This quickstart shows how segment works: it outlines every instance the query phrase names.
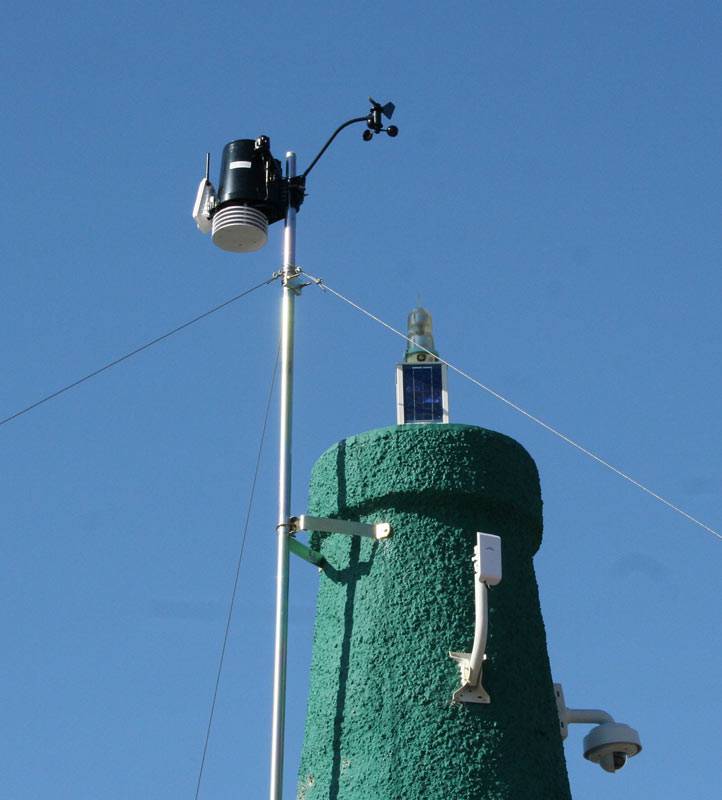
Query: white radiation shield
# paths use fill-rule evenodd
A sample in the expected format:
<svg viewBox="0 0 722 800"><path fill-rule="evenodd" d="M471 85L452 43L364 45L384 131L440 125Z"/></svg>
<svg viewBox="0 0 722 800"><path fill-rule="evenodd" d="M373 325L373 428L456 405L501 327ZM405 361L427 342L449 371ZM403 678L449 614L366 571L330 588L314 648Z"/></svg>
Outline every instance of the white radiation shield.
<svg viewBox="0 0 722 800"><path fill-rule="evenodd" d="M259 250L266 244L268 237L268 220L263 213L249 206L241 205L232 205L222 209L214 214L212 221L212 239L214 244L225 251L234 252L253 252Z"/></svg>

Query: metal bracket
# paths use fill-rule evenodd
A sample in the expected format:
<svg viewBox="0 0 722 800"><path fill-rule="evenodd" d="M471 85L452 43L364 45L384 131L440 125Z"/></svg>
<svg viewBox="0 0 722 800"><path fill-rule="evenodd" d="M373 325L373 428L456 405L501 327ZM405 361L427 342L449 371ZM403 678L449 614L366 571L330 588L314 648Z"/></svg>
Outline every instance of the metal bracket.
<svg viewBox="0 0 722 800"><path fill-rule="evenodd" d="M291 552L312 564L322 569L326 563L326 560L323 555L299 541L290 535L288 543L290 552Z"/></svg>
<svg viewBox="0 0 722 800"><path fill-rule="evenodd" d="M472 653L449 652L449 656L459 665L461 676L461 685L452 696L452 703L480 703L487 704L491 702L489 695L482 685L483 664L486 659L485 651L488 633L488 603L487 596L488 586L495 585L501 581L501 538L495 535L477 532L477 542L472 559L474 566L475 625Z"/></svg>
<svg viewBox="0 0 722 800"><path fill-rule="evenodd" d="M601 725L608 723L614 723L615 721L609 713L600 709L569 709L566 704L562 685L558 683L553 684L560 726L560 732L562 740L566 739L568 735L568 727L570 723L577 723Z"/></svg>
<svg viewBox="0 0 722 800"><path fill-rule="evenodd" d="M335 533L372 538L378 540L386 539L392 535L391 524L382 522L370 524L353 521L317 517L306 515L290 518L290 533L301 531L312 531L328 533Z"/></svg>
<svg viewBox="0 0 722 800"><path fill-rule="evenodd" d="M288 287L295 295L299 296L303 288L309 284L303 282L301 275L304 274L301 268L297 265L293 265L291 268L285 271L282 270L279 274L282 280L284 286Z"/></svg>
<svg viewBox="0 0 722 800"><path fill-rule="evenodd" d="M359 522L317 517L306 515L297 516L289 519L288 530L289 551L321 569L327 564L326 560L322 554L314 550L296 539L295 534L300 531L312 531L362 536L379 540L391 537L392 530L389 523L380 523L368 524Z"/></svg>
<svg viewBox="0 0 722 800"><path fill-rule="evenodd" d="M562 685L558 683L553 683L560 727L560 732L562 740L566 739L568 735L568 709L566 705Z"/></svg>
<svg viewBox="0 0 722 800"><path fill-rule="evenodd" d="M462 684L460 688L456 690L452 696L452 703L478 703L489 704L491 700L489 695L481 684L481 665L478 669L479 674L474 685L474 676L472 676L471 657L471 653L466 653L450 651L449 656L459 664ZM486 659L485 653L482 658L482 664Z"/></svg>

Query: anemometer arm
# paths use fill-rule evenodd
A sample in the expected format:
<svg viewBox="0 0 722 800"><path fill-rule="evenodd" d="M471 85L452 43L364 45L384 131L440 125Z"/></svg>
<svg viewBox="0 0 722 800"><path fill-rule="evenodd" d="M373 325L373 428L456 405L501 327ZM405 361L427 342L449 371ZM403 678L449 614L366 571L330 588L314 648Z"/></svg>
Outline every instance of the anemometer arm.
<svg viewBox="0 0 722 800"><path fill-rule="evenodd" d="M367 129L362 137L368 142L374 135L384 131L391 137L395 137L398 133L398 128L394 126L383 128L382 116L391 119L395 106L390 101L383 106L369 97L372 106L367 116L352 118L341 124L332 134L308 167L299 177L298 182L302 186L308 175L341 131L350 125L363 122L367 123Z"/></svg>
<svg viewBox="0 0 722 800"><path fill-rule="evenodd" d="M365 117L358 117L346 121L336 129L310 164L300 177L304 180L326 151L336 137L342 130L351 125L360 122L365 122L367 118Z"/></svg>

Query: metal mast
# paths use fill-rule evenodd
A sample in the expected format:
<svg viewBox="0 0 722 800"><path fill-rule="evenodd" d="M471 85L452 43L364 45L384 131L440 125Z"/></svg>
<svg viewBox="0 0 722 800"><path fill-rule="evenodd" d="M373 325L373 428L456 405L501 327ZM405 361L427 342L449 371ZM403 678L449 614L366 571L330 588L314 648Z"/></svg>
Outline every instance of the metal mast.
<svg viewBox="0 0 722 800"><path fill-rule="evenodd" d="M281 361L279 459L277 539L276 598L275 624L273 700L270 786L270 800L282 800L283 779L288 611L290 498L291 492L294 341L294 324L295 296L298 290L294 285L298 271L295 262L296 210L289 202L284 222L282 278L281 333L280 357ZM286 180L296 177L296 155L292 152L286 152Z"/></svg>

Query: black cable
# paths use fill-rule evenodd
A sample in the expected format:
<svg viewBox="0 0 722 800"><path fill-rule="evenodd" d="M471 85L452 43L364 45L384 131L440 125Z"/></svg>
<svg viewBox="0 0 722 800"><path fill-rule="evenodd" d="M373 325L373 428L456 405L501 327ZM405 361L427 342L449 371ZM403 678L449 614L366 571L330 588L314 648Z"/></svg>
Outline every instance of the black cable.
<svg viewBox="0 0 722 800"><path fill-rule="evenodd" d="M0 421L1 426L25 414L43 404L55 398L139 353L164 340L244 297L275 280L275 275L270 278L247 290L206 311L190 320L159 336L124 355L110 362L60 389L45 396L28 406L8 416Z"/></svg>
<svg viewBox="0 0 722 800"><path fill-rule="evenodd" d="M268 396L253 477L251 484L247 509L242 534L240 550L238 558L232 592L228 610L224 635L219 660L212 699L195 794L195 800L198 800L203 773L222 671L233 613L242 561L250 518L255 492L267 427L271 403L273 395L278 367L280 351L280 346L276 354L271 384Z"/></svg>
<svg viewBox="0 0 722 800"><path fill-rule="evenodd" d="M305 180L308 175L313 168L328 148L337 135L345 128L352 124L359 122L366 122L369 117L365 116L348 120L338 127L330 137L311 163L301 175L301 179Z"/></svg>

